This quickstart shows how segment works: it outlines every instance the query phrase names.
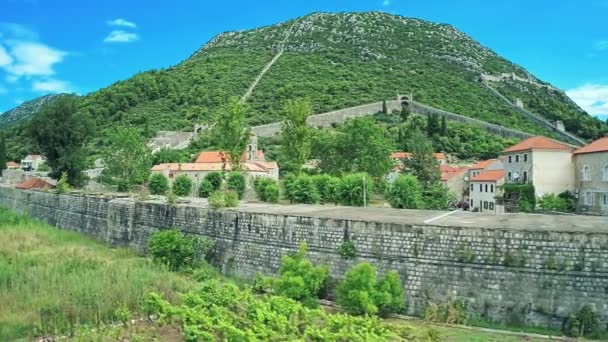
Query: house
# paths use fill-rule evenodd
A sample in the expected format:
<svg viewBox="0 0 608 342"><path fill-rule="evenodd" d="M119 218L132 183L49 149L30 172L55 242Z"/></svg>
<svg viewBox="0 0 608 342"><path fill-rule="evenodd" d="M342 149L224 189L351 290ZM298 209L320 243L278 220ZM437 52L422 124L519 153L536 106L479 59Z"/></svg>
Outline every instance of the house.
<svg viewBox="0 0 608 342"><path fill-rule="evenodd" d="M10 161L6 163L6 169L12 170L16 170L20 169L21 165L18 163L11 161Z"/></svg>
<svg viewBox="0 0 608 342"><path fill-rule="evenodd" d="M578 196L577 210L583 212L590 212L608 215L608 137L604 137L593 142L573 152L575 163L575 192Z"/></svg>
<svg viewBox="0 0 608 342"><path fill-rule="evenodd" d="M22 170L27 171L36 171L40 166L46 162L46 158L44 156L40 155L28 155L23 159L21 160L21 164L20 166Z"/></svg>
<svg viewBox="0 0 608 342"><path fill-rule="evenodd" d="M468 180L486 170L502 170L503 166L502 161L498 159L489 159L480 161L473 165L468 168L467 180Z"/></svg>
<svg viewBox="0 0 608 342"><path fill-rule="evenodd" d="M440 182L449 189L452 193L456 195L458 201L462 201L466 187L465 178L469 167L461 167L444 164L439 166L441 175Z"/></svg>
<svg viewBox="0 0 608 342"><path fill-rule="evenodd" d="M55 187L51 182L44 180L40 178L33 177L28 179L21 183L15 186L15 188L25 190L30 190L37 189L42 190L51 189Z"/></svg>
<svg viewBox="0 0 608 342"><path fill-rule="evenodd" d="M391 153L391 159L395 162L395 166L392 170L387 176L387 181L390 183L394 182L398 176L402 171L404 167L404 160L409 159L412 153L399 151ZM434 153L434 156L437 161L439 165L447 165L447 158L446 154L442 153Z"/></svg>
<svg viewBox="0 0 608 342"><path fill-rule="evenodd" d="M184 175L188 176L193 182L196 188L208 173L214 172L231 171L231 165L229 156L224 151L203 151L199 155L194 163L168 163L156 165L151 169L152 173L159 173L164 175L172 182L177 176ZM267 161L263 151L257 148L257 137L253 133L245 153L242 158L243 163L242 170L246 177L250 180L256 177L264 177L279 181L279 168L277 162Z"/></svg>
<svg viewBox="0 0 608 342"><path fill-rule="evenodd" d="M505 213L504 205L502 201L503 192L501 187L505 182L505 170L485 170L472 177L469 182L469 192L470 210L479 212L500 213Z"/></svg>
<svg viewBox="0 0 608 342"><path fill-rule="evenodd" d="M537 136L526 139L519 143L508 148L503 151L503 162L506 173L506 183L532 183L535 188L535 196L540 197L548 193L559 194L566 191L574 191L574 162L572 154L573 148L569 146L548 138L541 136Z"/></svg>

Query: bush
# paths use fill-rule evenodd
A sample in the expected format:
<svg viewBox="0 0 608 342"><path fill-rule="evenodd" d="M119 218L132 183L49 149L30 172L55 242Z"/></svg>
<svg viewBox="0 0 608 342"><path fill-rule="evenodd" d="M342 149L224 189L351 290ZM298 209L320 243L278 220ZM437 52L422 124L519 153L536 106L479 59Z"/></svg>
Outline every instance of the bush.
<svg viewBox="0 0 608 342"><path fill-rule="evenodd" d="M423 207L422 188L415 176L411 175L399 175L395 181L390 187L386 195L386 197L391 206L395 208L414 209L418 209Z"/></svg>
<svg viewBox="0 0 608 342"><path fill-rule="evenodd" d="M343 241L338 248L338 252L342 259L346 259L347 260L355 258L357 254L356 249L356 247L354 243L350 241Z"/></svg>
<svg viewBox="0 0 608 342"><path fill-rule="evenodd" d="M167 266L170 270L175 271L198 266L212 248L214 243L209 239L189 236L175 230L162 230L153 234L148 244L148 249L154 261Z"/></svg>
<svg viewBox="0 0 608 342"><path fill-rule="evenodd" d="M173 194L177 196L182 197L189 196L192 190L192 186L193 186L192 182L190 178L184 175L183 175L176 177L173 183L172 190Z"/></svg>
<svg viewBox="0 0 608 342"><path fill-rule="evenodd" d="M441 210L449 208L450 204L454 203L456 201L456 197L444 184L436 183L429 186L424 190L423 195L424 208L432 210Z"/></svg>
<svg viewBox="0 0 608 342"><path fill-rule="evenodd" d="M161 174L154 174L150 176L148 187L150 191L151 194L156 195L164 195L168 192L169 188L169 182L167 178L163 175Z"/></svg>
<svg viewBox="0 0 608 342"><path fill-rule="evenodd" d="M564 333L569 336L578 337L599 338L601 334L600 315L589 305L585 305L575 314L570 316L567 320L564 326Z"/></svg>
<svg viewBox="0 0 608 342"><path fill-rule="evenodd" d="M63 172L59 180L56 185L55 189L56 193L61 194L66 193L70 191L71 187L69 183L68 176L67 172Z"/></svg>
<svg viewBox="0 0 608 342"><path fill-rule="evenodd" d="M373 190L373 182L369 175L362 173L355 174L349 174L342 177L337 185L336 196L337 202L342 205L351 206L364 206L365 202L369 203L371 194Z"/></svg>
<svg viewBox="0 0 608 342"><path fill-rule="evenodd" d="M306 258L307 252L307 246L305 242L302 242L297 253L283 257L281 266L279 270L279 276L274 282L274 287L276 294L300 301L309 306L316 306L316 300L323 285L324 285L328 275L328 271L327 267L313 265L311 261Z"/></svg>
<svg viewBox="0 0 608 342"><path fill-rule="evenodd" d="M376 269L370 264L365 262L356 265L348 271L343 282L338 286L338 302L349 312L353 314L364 315L372 315L379 314L384 316L390 313L399 312L404 308L404 291L398 275L395 271L388 272L383 279L378 282L376 278Z"/></svg>
<svg viewBox="0 0 608 342"><path fill-rule="evenodd" d="M218 172L209 172L204 178L204 180L206 180L210 182L212 186L214 191L220 190L222 186L224 177L222 173Z"/></svg>
<svg viewBox="0 0 608 342"><path fill-rule="evenodd" d="M277 182L271 179L263 177L254 179L254 189L259 200L264 201L264 202L277 203L279 199L280 192Z"/></svg>
<svg viewBox="0 0 608 342"><path fill-rule="evenodd" d="M229 190L224 192L224 198L225 206L228 207L238 207L239 201L239 196L237 192L232 190Z"/></svg>
<svg viewBox="0 0 608 342"><path fill-rule="evenodd" d="M237 207L239 203L238 195L235 191L229 190L219 190L221 191L216 191L211 194L209 198L209 204L211 208L216 209L227 207Z"/></svg>
<svg viewBox="0 0 608 342"><path fill-rule="evenodd" d="M570 212L574 211L574 202L569 192L560 194L558 197L552 193L548 193L544 195L538 200L538 204L541 209L548 211L566 212Z"/></svg>
<svg viewBox="0 0 608 342"><path fill-rule="evenodd" d="M313 181L317 190L319 194L321 203L337 203L336 193L340 180L336 177L325 175L319 175L313 176Z"/></svg>
<svg viewBox="0 0 608 342"><path fill-rule="evenodd" d="M198 196L201 198L208 198L215 190L212 183L208 180L207 179L202 179L204 180L200 182L199 189Z"/></svg>
<svg viewBox="0 0 608 342"><path fill-rule="evenodd" d="M245 176L241 173L237 172L231 172L228 176L226 185L226 189L235 191L238 195L238 199L242 199L245 193L246 187L246 180Z"/></svg>
<svg viewBox="0 0 608 342"><path fill-rule="evenodd" d="M290 176L286 179L285 186L285 195L288 200L292 203L302 203L313 204L319 202L319 195L315 186L312 176L302 174L296 177Z"/></svg>

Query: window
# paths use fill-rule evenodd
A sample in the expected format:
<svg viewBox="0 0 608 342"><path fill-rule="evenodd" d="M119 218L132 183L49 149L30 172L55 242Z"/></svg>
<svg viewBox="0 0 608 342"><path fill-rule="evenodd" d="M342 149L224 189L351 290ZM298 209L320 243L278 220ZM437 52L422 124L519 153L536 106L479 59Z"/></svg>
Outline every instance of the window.
<svg viewBox="0 0 608 342"><path fill-rule="evenodd" d="M492 183L491 187L491 191L489 192L494 193L494 186Z"/></svg>
<svg viewBox="0 0 608 342"><path fill-rule="evenodd" d="M582 171L582 180L585 181L591 181L591 167L588 165L584 165Z"/></svg>
<svg viewBox="0 0 608 342"><path fill-rule="evenodd" d="M608 164L604 166L603 173L603 181L607 181L608 183Z"/></svg>
<svg viewBox="0 0 608 342"><path fill-rule="evenodd" d="M526 153L527 154L523 154L523 162L527 162L528 160L528 154Z"/></svg>
<svg viewBox="0 0 608 342"><path fill-rule="evenodd" d="M512 156L508 156L508 163L512 163Z"/></svg>
<svg viewBox="0 0 608 342"><path fill-rule="evenodd" d="M488 184L485 184L485 192L488 192Z"/></svg>
<svg viewBox="0 0 608 342"><path fill-rule="evenodd" d="M488 202L486 201L484 201L483 205L484 203L484 209L486 209L487 211L488 207Z"/></svg>
<svg viewBox="0 0 608 342"><path fill-rule="evenodd" d="M511 181L512 179L512 172L508 172L508 180Z"/></svg>
<svg viewBox="0 0 608 342"><path fill-rule="evenodd" d="M471 199L470 202L470 206L473 207L474 203L473 199Z"/></svg>
<svg viewBox="0 0 608 342"><path fill-rule="evenodd" d="M519 163L519 155L516 155L515 158L515 162L518 163Z"/></svg>
<svg viewBox="0 0 608 342"><path fill-rule="evenodd" d="M608 193L603 193L602 196L602 207L607 208L608 208Z"/></svg>
<svg viewBox="0 0 608 342"><path fill-rule="evenodd" d="M495 203L491 202L489 204L489 209L493 211L494 209L494 204Z"/></svg>
<svg viewBox="0 0 608 342"><path fill-rule="evenodd" d="M584 195L584 204L588 206L592 206L593 204L593 193L591 192L585 192Z"/></svg>
<svg viewBox="0 0 608 342"><path fill-rule="evenodd" d="M483 192L483 185L481 184L479 184L479 192Z"/></svg>
<svg viewBox="0 0 608 342"><path fill-rule="evenodd" d="M523 171L523 183L527 183L528 179L527 171Z"/></svg>
<svg viewBox="0 0 608 342"><path fill-rule="evenodd" d="M470 188L472 192L473 190L474 192L474 184L471 184Z"/></svg>

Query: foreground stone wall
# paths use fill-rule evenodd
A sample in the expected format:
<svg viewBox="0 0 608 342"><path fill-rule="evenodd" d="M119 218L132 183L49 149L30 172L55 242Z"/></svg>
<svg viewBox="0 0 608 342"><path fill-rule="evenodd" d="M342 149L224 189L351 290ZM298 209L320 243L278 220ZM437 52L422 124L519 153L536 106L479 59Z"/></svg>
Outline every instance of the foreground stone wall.
<svg viewBox="0 0 608 342"><path fill-rule="evenodd" d="M216 261L225 273L241 276L252 276L257 272L273 274L278 270L281 256L296 249L299 242L305 239L309 244L311 260L329 265L333 276L340 278L353 263L368 261L376 265L381 273L391 270L398 270L407 292L408 309L411 314L420 314L427 300L438 302L454 299L464 299L469 311L480 318L559 327L567 316L585 304L593 304L603 316L603 321L608 321L608 233L570 232L566 231L472 228L321 218L247 210L221 211L210 210L203 206L170 206L160 203L136 201L132 199L115 199L25 191L0 187L0 205L32 216L64 229L82 232L113 245L128 246L144 251L148 239L156 230L173 227L190 234L208 236L217 240ZM355 243L358 257L353 260L342 260L336 249L346 239Z"/></svg>

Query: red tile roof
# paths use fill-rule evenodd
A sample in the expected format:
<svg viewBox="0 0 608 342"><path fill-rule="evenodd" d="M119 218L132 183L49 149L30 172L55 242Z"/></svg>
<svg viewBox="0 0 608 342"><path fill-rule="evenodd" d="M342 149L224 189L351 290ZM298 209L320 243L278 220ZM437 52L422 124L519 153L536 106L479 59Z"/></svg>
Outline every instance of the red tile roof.
<svg viewBox="0 0 608 342"><path fill-rule="evenodd" d="M441 179L441 181L448 181L453 178L464 173L469 168L467 167L462 167L446 165L440 165Z"/></svg>
<svg viewBox="0 0 608 342"><path fill-rule="evenodd" d="M603 137L585 146L574 151L574 154L583 154L587 153L604 152L608 152L608 137Z"/></svg>
<svg viewBox="0 0 608 342"><path fill-rule="evenodd" d="M7 168L19 168L20 166L20 164L12 161L10 161L6 163Z"/></svg>
<svg viewBox="0 0 608 342"><path fill-rule="evenodd" d="M498 161L498 159L488 159L490 160L486 160L480 161L469 168L469 169L474 170L484 169L488 167L493 164L493 163Z"/></svg>
<svg viewBox="0 0 608 342"><path fill-rule="evenodd" d="M543 136L537 136L526 139L504 150L505 153L514 152L526 151L531 150L555 150L562 151L571 150L571 147L568 146L551 139L547 138Z"/></svg>
<svg viewBox="0 0 608 342"><path fill-rule="evenodd" d="M471 178L471 182L495 182L505 177L505 171L503 170L488 170L482 172L478 175Z"/></svg>
<svg viewBox="0 0 608 342"><path fill-rule="evenodd" d="M172 172L181 171L188 172L223 171L223 163L217 163L206 162L202 163L169 163L156 165L152 167L152 171L162 172L163 171L168 171ZM262 165L258 165L259 162L256 163L252 162L245 162L243 165L243 171L260 172L266 172L268 168ZM224 166L226 171L230 171L232 166L228 163Z"/></svg>
<svg viewBox="0 0 608 342"><path fill-rule="evenodd" d="M199 154L199 155L196 160L195 163L218 163L229 162L229 156L223 152L219 151L204 151Z"/></svg>
<svg viewBox="0 0 608 342"><path fill-rule="evenodd" d="M406 159L411 157L411 153L407 152L397 151L399 152L394 152L391 154L391 158L396 159ZM440 159L447 159L447 158L446 154L442 153L434 153L434 157L439 160Z"/></svg>
<svg viewBox="0 0 608 342"><path fill-rule="evenodd" d="M50 189L54 187L54 185L46 181L39 178L30 178L15 187L18 189Z"/></svg>

